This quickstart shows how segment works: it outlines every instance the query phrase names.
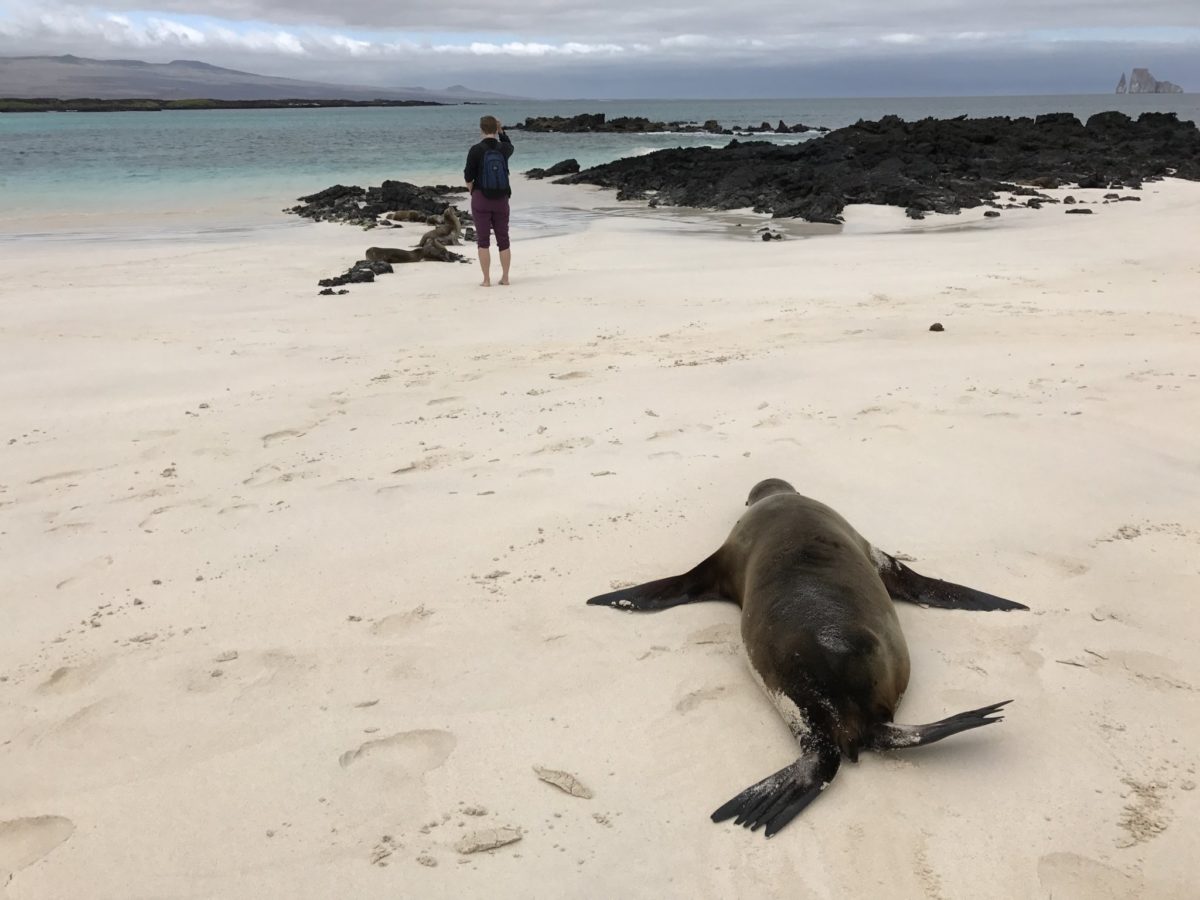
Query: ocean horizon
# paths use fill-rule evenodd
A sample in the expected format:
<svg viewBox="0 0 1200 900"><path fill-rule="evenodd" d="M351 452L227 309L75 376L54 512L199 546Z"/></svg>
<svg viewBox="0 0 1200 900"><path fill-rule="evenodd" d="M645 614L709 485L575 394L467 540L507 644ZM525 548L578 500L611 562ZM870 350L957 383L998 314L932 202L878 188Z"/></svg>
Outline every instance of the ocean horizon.
<svg viewBox="0 0 1200 900"><path fill-rule="evenodd" d="M477 139L477 118L486 111L512 126L529 116L572 115L589 112L645 117L661 122L718 120L725 128L783 121L833 129L891 114L907 119L934 117L1032 116L1065 111L1084 118L1101 111L1118 110L1134 116L1147 111L1175 112L1183 119L1200 120L1200 94L1150 95L1087 94L1018 96L716 100L607 100L527 101L428 107L225 110L101 113L16 113L0 115L0 194L4 210L0 230L10 234L26 231L22 221L58 216L138 218L178 214L210 215L223 221L265 225L282 221L281 210L299 197L338 183L368 185L392 178L424 184L458 184L467 148ZM710 133L544 134L515 131L514 172L574 158L584 167L670 147L724 146L731 137ZM814 138L817 132L755 137L787 144Z"/></svg>

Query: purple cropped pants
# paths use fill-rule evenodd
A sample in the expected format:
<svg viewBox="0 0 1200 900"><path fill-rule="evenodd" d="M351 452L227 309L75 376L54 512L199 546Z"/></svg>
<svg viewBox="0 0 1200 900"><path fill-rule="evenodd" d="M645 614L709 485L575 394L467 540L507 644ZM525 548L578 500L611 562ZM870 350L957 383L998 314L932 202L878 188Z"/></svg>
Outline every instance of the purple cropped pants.
<svg viewBox="0 0 1200 900"><path fill-rule="evenodd" d="M488 248L490 244L490 233L495 230L497 247L501 251L509 249L509 220L510 210L508 197L488 198L479 190L474 190L471 197L471 210L479 248Z"/></svg>

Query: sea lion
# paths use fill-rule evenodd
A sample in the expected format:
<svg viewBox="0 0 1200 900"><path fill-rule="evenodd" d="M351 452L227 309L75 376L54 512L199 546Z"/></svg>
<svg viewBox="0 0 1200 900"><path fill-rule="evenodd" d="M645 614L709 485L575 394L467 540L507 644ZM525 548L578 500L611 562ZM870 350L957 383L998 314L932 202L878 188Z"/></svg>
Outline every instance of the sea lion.
<svg viewBox="0 0 1200 900"><path fill-rule="evenodd" d="M454 207L447 207L441 217L431 217L428 223L436 226L421 237L418 247L422 247L434 242L444 245L455 245L460 243L461 226L459 218Z"/></svg>
<svg viewBox="0 0 1200 900"><path fill-rule="evenodd" d="M962 731L1000 721L1004 701L924 725L896 725L892 718L909 681L909 655L892 600L963 611L1028 609L1024 605L969 588L922 576L895 558L873 547L830 507L803 496L782 479L767 479L754 487L747 500L748 508L720 549L687 573L590 598L587 603L635 611L654 611L694 602L725 599L742 607L741 630L751 669L784 718L801 748L796 762L747 789L712 813L714 823L731 818L752 830L764 825L767 838L781 830L825 789L837 774L843 754L855 762L861 749L892 750L929 744Z"/></svg>
<svg viewBox="0 0 1200 900"><path fill-rule="evenodd" d="M461 255L447 249L443 244L436 240L430 240L422 243L415 250L408 250L400 248L380 247L370 247L365 252L365 258L370 261L380 261L395 264L428 261L453 262L462 259Z"/></svg>
<svg viewBox="0 0 1200 900"><path fill-rule="evenodd" d="M371 247L366 250L364 255L367 260L387 262L393 264L419 262L425 258L421 250L407 250L400 248L378 247Z"/></svg>

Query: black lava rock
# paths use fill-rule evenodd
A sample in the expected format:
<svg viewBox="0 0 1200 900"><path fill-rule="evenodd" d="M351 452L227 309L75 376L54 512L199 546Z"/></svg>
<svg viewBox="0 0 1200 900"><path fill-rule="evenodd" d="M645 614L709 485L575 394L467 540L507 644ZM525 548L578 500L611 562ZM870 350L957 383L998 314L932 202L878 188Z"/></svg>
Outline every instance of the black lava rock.
<svg viewBox="0 0 1200 900"><path fill-rule="evenodd" d="M1173 170L1176 177L1200 181L1200 129L1170 113L1143 113L1135 120L1119 113L1106 113L1083 124L1071 114L1056 114L1037 118L927 119L909 123L895 116L858 123L797 145L735 140L722 148L674 148L593 167L561 179L564 183L586 183L617 190L619 199L640 199L655 191L663 204L722 209L750 207L779 216L838 224L847 203L881 203L923 213L953 213L994 201L998 195L1032 197L1040 204L1049 200L1032 182L1102 187L1156 180Z"/></svg>
<svg viewBox="0 0 1200 900"><path fill-rule="evenodd" d="M388 180L378 187L367 187L336 185L314 194L299 198L299 204L284 211L315 221L336 221L373 228L379 216L386 212L401 210L416 210L431 216L441 216L445 209L453 204L447 199L448 195L465 192L465 187L459 188L443 185L421 187L405 182ZM470 222L470 213L457 209L460 221Z"/></svg>
<svg viewBox="0 0 1200 900"><path fill-rule="evenodd" d="M929 331L932 332L944 332L945 330L943 325L939 322L935 322L930 326Z"/></svg>

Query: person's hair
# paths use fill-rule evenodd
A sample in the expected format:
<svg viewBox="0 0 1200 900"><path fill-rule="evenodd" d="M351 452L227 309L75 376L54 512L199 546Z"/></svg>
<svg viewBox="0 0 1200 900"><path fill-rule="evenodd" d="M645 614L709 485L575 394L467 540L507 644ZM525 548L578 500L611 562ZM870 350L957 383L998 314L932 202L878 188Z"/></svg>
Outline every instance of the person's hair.
<svg viewBox="0 0 1200 900"><path fill-rule="evenodd" d="M480 128L482 133L487 134L494 134L498 132L499 123L495 116L489 115L485 115L480 118Z"/></svg>

